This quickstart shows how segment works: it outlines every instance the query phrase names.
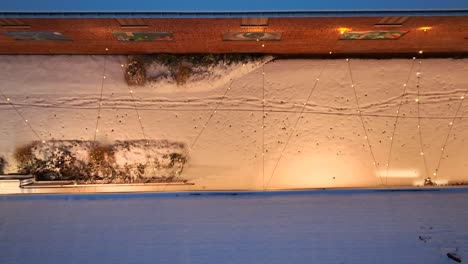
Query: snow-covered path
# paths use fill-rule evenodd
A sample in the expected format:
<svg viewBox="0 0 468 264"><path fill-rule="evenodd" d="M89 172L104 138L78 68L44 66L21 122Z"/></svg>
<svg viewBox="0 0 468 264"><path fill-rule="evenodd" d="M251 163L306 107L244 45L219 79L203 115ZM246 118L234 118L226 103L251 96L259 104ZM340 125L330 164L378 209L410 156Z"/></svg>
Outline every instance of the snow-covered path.
<svg viewBox="0 0 468 264"><path fill-rule="evenodd" d="M263 65L245 65L228 72L219 80L209 80L186 87L178 87L169 83L128 88L124 82L121 64L124 58L116 56L1 56L0 90L9 101L0 98L0 154L10 161L8 171L14 171L15 165L11 158L15 148L32 140L73 139L93 140L99 107L101 116L97 138L103 142L144 138L138 116L148 138L159 140L167 139L185 143L191 147L187 166L183 176L195 182L198 189L241 189L343 187L420 184L428 175L440 183L466 181L468 138L468 105L464 103L467 86L468 60L439 59L409 60L280 60ZM29 127L21 117L28 120Z"/></svg>

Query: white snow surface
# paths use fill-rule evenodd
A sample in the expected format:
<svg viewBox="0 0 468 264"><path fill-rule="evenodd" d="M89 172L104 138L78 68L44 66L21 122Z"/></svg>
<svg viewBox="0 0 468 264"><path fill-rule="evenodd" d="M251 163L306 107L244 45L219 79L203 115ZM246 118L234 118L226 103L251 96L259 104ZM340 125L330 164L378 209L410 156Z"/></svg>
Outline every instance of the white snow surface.
<svg viewBox="0 0 468 264"><path fill-rule="evenodd" d="M147 139L181 142L187 145L189 159L181 176L194 182L194 189L269 189L331 187L365 187L421 184L426 177L431 177L440 184L466 181L468 138L466 117L468 109L466 102L468 59L462 59L410 59L372 60L279 60L262 65L238 65L238 69L226 69L226 79L207 79L205 88L198 79L196 86L152 85L141 87L128 87L124 80L121 64L125 58L118 56L0 56L0 90L10 101L0 98L0 155L9 159L8 172L15 172L15 166L12 155L17 147L35 140L93 140L102 90L102 102L97 137L102 142ZM26 119L39 136L35 136L22 117ZM9 102L13 103L22 116L16 113Z"/></svg>
<svg viewBox="0 0 468 264"><path fill-rule="evenodd" d="M58 263L191 263L195 264L222 263L282 263L363 264L371 263L394 264L456 264L445 255L450 252L457 252L464 264L468 256L468 228L467 191L422 191L418 192L356 192L344 190L281 195L261 194L236 195L164 196L139 194L135 195L56 195L0 196L0 260L1 264Z"/></svg>

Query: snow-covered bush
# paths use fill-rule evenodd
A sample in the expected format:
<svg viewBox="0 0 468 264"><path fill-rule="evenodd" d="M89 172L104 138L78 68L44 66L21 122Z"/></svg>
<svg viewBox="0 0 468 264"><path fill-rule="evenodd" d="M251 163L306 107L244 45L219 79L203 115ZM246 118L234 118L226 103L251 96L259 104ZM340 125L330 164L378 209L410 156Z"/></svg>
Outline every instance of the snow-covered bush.
<svg viewBox="0 0 468 264"><path fill-rule="evenodd" d="M177 85L184 85L189 82L195 82L208 79L211 81L225 77L230 72L234 72L235 69L244 68L245 73L249 71L244 66L247 64L252 64L249 69L256 68L273 59L272 57L261 54L186 54L182 55L168 54L152 54L148 55L129 56L125 69L125 77L129 85L144 85L147 83L174 83Z"/></svg>
<svg viewBox="0 0 468 264"><path fill-rule="evenodd" d="M187 159L187 153L185 144L176 142L149 140L119 141L107 145L91 141L67 140L49 141L45 143L35 142L17 149L15 153L15 158L18 164L18 172L25 174L34 174L37 180L71 180L79 182L120 183L155 182L179 180Z"/></svg>

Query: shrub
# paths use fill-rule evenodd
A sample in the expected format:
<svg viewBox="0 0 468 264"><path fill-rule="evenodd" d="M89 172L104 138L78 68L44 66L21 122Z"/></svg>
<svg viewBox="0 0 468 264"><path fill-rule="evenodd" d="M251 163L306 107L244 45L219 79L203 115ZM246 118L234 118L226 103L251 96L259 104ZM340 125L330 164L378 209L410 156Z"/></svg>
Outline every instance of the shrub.
<svg viewBox="0 0 468 264"><path fill-rule="evenodd" d="M179 65L176 72L175 73L175 78L177 85L182 85L186 83L190 77L192 73L192 71L190 67L186 65Z"/></svg>
<svg viewBox="0 0 468 264"><path fill-rule="evenodd" d="M146 69L144 64L141 60L137 59L130 59L130 61L125 68L125 79L128 85L137 85L141 86L145 84L146 82Z"/></svg>
<svg viewBox="0 0 468 264"><path fill-rule="evenodd" d="M4 174L4 170L6 166L7 163L5 159L6 158L0 157L0 174Z"/></svg>
<svg viewBox="0 0 468 264"><path fill-rule="evenodd" d="M35 175L37 180L70 180L87 183L122 183L145 182L159 182L163 180L172 180L179 177L187 158L186 144L176 142L147 140L119 141L106 145L91 141L66 140L45 142L44 144L36 142L17 148L14 156L18 163L18 172Z"/></svg>

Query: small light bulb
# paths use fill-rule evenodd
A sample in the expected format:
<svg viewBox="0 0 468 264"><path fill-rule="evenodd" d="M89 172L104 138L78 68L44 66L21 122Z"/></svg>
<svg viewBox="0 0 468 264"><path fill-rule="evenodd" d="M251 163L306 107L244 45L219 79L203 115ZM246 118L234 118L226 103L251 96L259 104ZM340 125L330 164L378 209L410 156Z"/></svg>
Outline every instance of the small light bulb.
<svg viewBox="0 0 468 264"><path fill-rule="evenodd" d="M329 54L332 54L332 51L330 51Z"/></svg>
<svg viewBox="0 0 468 264"><path fill-rule="evenodd" d="M104 80L106 77L107 76L103 76Z"/></svg>
<svg viewBox="0 0 468 264"><path fill-rule="evenodd" d="M28 122L27 118L25 121L26 122Z"/></svg>
<svg viewBox="0 0 468 264"><path fill-rule="evenodd" d="M265 47L265 44L262 44L262 47Z"/></svg>
<svg viewBox="0 0 468 264"><path fill-rule="evenodd" d="M406 83L402 85L405 87L408 85Z"/></svg>
<svg viewBox="0 0 468 264"><path fill-rule="evenodd" d="M8 101L10 101L10 98L5 99Z"/></svg>
<svg viewBox="0 0 468 264"><path fill-rule="evenodd" d="M464 99L464 96L461 96L460 99Z"/></svg>
<svg viewBox="0 0 468 264"><path fill-rule="evenodd" d="M432 174L435 176L438 174L435 172Z"/></svg>
<svg viewBox="0 0 468 264"><path fill-rule="evenodd" d="M413 60L417 59L415 58L417 57L413 57Z"/></svg>
<svg viewBox="0 0 468 264"><path fill-rule="evenodd" d="M349 58L347 58L346 61L349 61Z"/></svg>
<svg viewBox="0 0 468 264"><path fill-rule="evenodd" d="M390 137L390 141L391 140L394 138Z"/></svg>
<svg viewBox="0 0 468 264"><path fill-rule="evenodd" d="M316 81L319 81L319 78L316 78Z"/></svg>
<svg viewBox="0 0 468 264"><path fill-rule="evenodd" d="M354 84L352 84L351 87L354 87Z"/></svg>
<svg viewBox="0 0 468 264"><path fill-rule="evenodd" d="M130 93L133 93L133 90L130 90Z"/></svg>
<svg viewBox="0 0 468 264"><path fill-rule="evenodd" d="M422 54L424 52L421 50L420 49L419 54Z"/></svg>
<svg viewBox="0 0 468 264"><path fill-rule="evenodd" d="M369 137L366 136L363 138L367 139Z"/></svg>
<svg viewBox="0 0 468 264"><path fill-rule="evenodd" d="M110 49L106 48L104 49L107 51Z"/></svg>
<svg viewBox="0 0 468 264"><path fill-rule="evenodd" d="M419 76L420 74L420 72L417 72L416 75Z"/></svg>
<svg viewBox="0 0 468 264"><path fill-rule="evenodd" d="M450 122L449 125L453 125L453 122Z"/></svg>
<svg viewBox="0 0 468 264"><path fill-rule="evenodd" d="M424 153L422 152L420 152L420 155L424 155Z"/></svg>
<svg viewBox="0 0 468 264"><path fill-rule="evenodd" d="M98 128L97 130L96 128L96 132L99 132Z"/></svg>
<svg viewBox="0 0 468 264"><path fill-rule="evenodd" d="M43 144L46 143L44 140L42 142Z"/></svg>
<svg viewBox="0 0 468 264"><path fill-rule="evenodd" d="M417 102L419 102L419 99L417 98L414 100Z"/></svg>
<svg viewBox="0 0 468 264"><path fill-rule="evenodd" d="M124 64L121 64L121 67L124 67Z"/></svg>

